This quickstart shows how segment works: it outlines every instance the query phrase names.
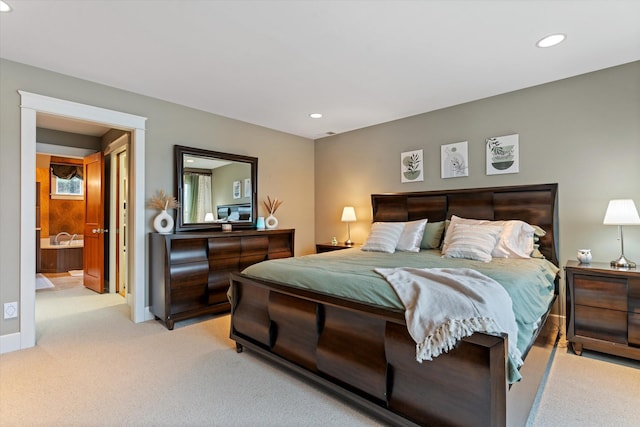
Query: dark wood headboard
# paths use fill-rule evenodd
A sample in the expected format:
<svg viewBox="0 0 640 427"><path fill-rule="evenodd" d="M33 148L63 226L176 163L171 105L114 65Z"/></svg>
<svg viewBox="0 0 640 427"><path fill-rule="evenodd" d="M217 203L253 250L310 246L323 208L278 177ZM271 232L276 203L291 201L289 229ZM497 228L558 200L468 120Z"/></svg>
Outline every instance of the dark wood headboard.
<svg viewBox="0 0 640 427"><path fill-rule="evenodd" d="M444 221L454 215L465 218L495 220L519 219L533 225L539 226L546 231L546 235L540 239L540 250L548 260L558 266L557 184L546 184L500 187L383 194L372 194L373 221L391 222L398 221L409 221L427 218L431 222Z"/></svg>

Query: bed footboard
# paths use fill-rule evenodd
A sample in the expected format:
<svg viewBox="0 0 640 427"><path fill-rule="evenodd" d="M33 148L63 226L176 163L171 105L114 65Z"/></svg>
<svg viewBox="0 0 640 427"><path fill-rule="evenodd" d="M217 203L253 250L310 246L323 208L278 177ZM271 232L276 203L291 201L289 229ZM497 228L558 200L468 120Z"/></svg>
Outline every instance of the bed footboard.
<svg viewBox="0 0 640 427"><path fill-rule="evenodd" d="M507 385L506 376L506 338L477 333L463 340L451 351L429 362L419 363L415 361L415 344L407 332L402 311L385 310L304 290L286 287L276 283L254 280L238 274L231 274L232 315L230 337L236 341L239 350L245 347L258 352L321 384L391 424L505 426Z"/></svg>

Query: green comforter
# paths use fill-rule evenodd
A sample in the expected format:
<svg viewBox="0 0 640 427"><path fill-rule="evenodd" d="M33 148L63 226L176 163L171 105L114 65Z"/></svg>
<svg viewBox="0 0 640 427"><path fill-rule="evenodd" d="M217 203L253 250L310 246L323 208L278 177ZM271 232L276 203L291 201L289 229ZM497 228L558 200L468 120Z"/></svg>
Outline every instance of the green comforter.
<svg viewBox="0 0 640 427"><path fill-rule="evenodd" d="M417 253L409 252L384 253L360 251L359 247L343 250L292 258L273 260L252 265L243 271L244 275L275 281L292 286L382 307L403 310L403 305L388 282L375 272L374 268L408 267L421 268L472 268L500 283L510 295L518 329L518 347L522 353L526 351L540 318L546 311L554 295L554 281L559 269L549 261L542 259L511 259L495 258L489 263L471 260L442 258L439 250L423 250ZM509 374L510 382L517 381L521 376L512 368Z"/></svg>

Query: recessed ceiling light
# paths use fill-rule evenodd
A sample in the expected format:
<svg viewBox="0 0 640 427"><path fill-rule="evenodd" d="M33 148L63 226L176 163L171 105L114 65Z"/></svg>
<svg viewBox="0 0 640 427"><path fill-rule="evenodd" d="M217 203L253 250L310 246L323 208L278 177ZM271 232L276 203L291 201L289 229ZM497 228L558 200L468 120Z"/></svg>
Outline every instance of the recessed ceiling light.
<svg viewBox="0 0 640 427"><path fill-rule="evenodd" d="M559 33L560 34L555 34L547 36L540 40L536 43L536 46L542 48L546 48L554 46L564 41L567 35L563 34Z"/></svg>
<svg viewBox="0 0 640 427"><path fill-rule="evenodd" d="M308 115L310 116L308 117L316 119L321 118L324 116L320 113L312 113Z"/></svg>
<svg viewBox="0 0 640 427"><path fill-rule="evenodd" d="M0 12L9 12L12 10L10 6L4 1L0 0Z"/></svg>

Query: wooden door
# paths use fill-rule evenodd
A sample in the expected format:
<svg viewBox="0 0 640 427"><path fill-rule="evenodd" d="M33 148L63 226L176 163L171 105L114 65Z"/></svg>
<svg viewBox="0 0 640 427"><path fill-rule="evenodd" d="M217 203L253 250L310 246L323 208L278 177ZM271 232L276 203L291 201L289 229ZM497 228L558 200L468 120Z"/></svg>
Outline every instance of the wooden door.
<svg viewBox="0 0 640 427"><path fill-rule="evenodd" d="M103 153L99 152L84 158L85 205L84 248L83 266L84 274L84 286L98 293L104 293L104 233L108 230L104 230L104 170Z"/></svg>

